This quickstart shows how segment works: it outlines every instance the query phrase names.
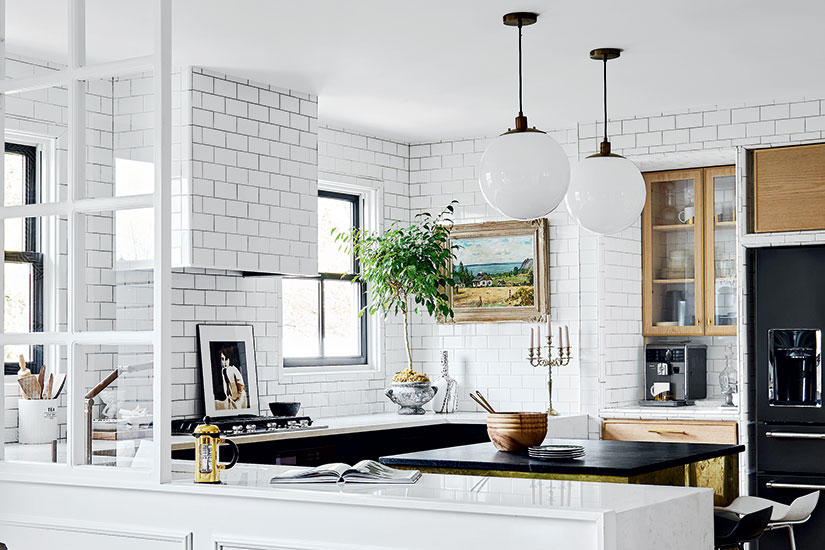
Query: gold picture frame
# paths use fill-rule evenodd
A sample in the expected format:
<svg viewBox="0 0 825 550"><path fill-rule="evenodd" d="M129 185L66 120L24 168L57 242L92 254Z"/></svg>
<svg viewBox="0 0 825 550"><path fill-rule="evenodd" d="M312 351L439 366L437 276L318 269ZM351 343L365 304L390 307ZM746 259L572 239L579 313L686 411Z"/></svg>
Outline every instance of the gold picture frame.
<svg viewBox="0 0 825 550"><path fill-rule="evenodd" d="M490 222L454 225L450 233L450 245L460 245L455 252L456 258L448 267L458 281L456 287L447 290L455 318L439 318L439 323L454 323L514 321L539 322L549 313L549 227L546 218L527 221Z"/></svg>

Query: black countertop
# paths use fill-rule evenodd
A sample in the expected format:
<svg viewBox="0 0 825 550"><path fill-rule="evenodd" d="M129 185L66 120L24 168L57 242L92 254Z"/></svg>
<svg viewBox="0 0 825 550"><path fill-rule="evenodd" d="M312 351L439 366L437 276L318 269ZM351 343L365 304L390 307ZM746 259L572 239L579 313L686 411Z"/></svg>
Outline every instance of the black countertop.
<svg viewBox="0 0 825 550"><path fill-rule="evenodd" d="M535 473L614 476L629 477L727 455L740 453L746 449L744 445L585 440L558 439L545 441L544 444L578 444L585 448L586 456L580 459L565 461L546 461L529 458L526 453L511 453L497 451L491 442L446 448L381 457L379 462L392 466L473 470L488 470Z"/></svg>

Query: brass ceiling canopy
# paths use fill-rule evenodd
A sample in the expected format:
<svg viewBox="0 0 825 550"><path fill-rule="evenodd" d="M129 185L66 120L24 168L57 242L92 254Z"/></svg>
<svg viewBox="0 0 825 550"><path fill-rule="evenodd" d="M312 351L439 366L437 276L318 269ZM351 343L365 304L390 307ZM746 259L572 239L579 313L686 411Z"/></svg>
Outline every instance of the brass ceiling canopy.
<svg viewBox="0 0 825 550"><path fill-rule="evenodd" d="M503 15L503 23L508 26L528 26L537 22L538 14L531 12L514 12Z"/></svg>
<svg viewBox="0 0 825 550"><path fill-rule="evenodd" d="M616 48L598 48L590 51L590 58L594 60L605 61L611 60L620 57L622 49Z"/></svg>
<svg viewBox="0 0 825 550"><path fill-rule="evenodd" d="M509 130L501 135L524 132L544 132L535 128L528 128L527 117L523 115L522 103L522 28L536 23L538 18L538 14L533 12L513 12L503 15L503 21L504 25L518 27L518 55L519 63L518 67L519 89L519 112L515 120L515 128Z"/></svg>

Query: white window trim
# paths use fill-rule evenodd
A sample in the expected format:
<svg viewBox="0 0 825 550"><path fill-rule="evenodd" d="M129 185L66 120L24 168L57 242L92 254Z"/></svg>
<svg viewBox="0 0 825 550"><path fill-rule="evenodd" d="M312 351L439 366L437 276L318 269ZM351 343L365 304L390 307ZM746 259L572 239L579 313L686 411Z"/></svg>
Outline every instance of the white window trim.
<svg viewBox="0 0 825 550"><path fill-rule="evenodd" d="M382 372L384 368L385 345L384 340L385 329L383 315L368 315L367 324L367 365L340 365L285 367L283 363L283 346L278 360L279 376L338 375ZM318 186L319 190L359 195L362 229L380 232L384 230L383 208L383 195L381 181L372 179L358 178L350 182L335 181L319 179ZM283 301L281 278L279 277L277 283L277 292ZM279 324L283 335L283 307L280 307ZM367 294L369 301L370 289L368 285Z"/></svg>
<svg viewBox="0 0 825 550"><path fill-rule="evenodd" d="M56 138L15 130L5 130L5 143L13 143L35 147L37 156L36 161L36 183L40 192L39 203L56 202L58 198L56 162ZM57 216L43 216L38 236L40 249L44 259L43 290L43 327L49 333L57 330L56 325L58 318L57 303L58 288L53 276L58 262L59 249L52 244L57 242L57 224L53 223ZM4 380L7 395L19 393L15 375L5 375ZM54 365L58 362L55 354L56 346L44 346L44 364Z"/></svg>

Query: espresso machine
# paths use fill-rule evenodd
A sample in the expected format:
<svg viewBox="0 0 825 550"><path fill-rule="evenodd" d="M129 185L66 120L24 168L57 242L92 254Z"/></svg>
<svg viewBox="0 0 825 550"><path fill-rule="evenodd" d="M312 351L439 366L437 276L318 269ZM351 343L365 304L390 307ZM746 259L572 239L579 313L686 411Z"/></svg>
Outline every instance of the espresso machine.
<svg viewBox="0 0 825 550"><path fill-rule="evenodd" d="M703 399L707 397L706 369L707 365L707 346L695 344L648 344L645 349L645 398L639 403L646 406L682 406L694 404L694 399Z"/></svg>

